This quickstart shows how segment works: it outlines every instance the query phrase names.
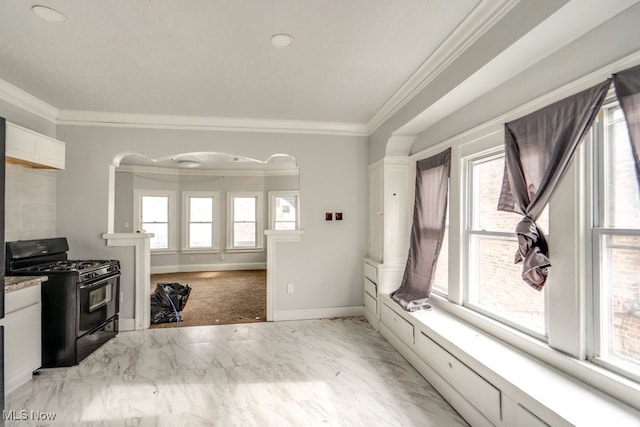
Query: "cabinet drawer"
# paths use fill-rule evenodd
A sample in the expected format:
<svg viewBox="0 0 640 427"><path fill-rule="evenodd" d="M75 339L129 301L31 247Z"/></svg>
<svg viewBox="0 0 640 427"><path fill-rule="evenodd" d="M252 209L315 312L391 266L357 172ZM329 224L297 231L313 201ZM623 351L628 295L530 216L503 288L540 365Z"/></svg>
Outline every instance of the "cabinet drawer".
<svg viewBox="0 0 640 427"><path fill-rule="evenodd" d="M375 299L367 293L365 291L364 296L364 305L366 310L375 315L377 315L377 300Z"/></svg>
<svg viewBox="0 0 640 427"><path fill-rule="evenodd" d="M41 285L36 285L6 293L5 296L5 314L9 314L13 312L34 304L40 303L41 299Z"/></svg>
<svg viewBox="0 0 640 427"><path fill-rule="evenodd" d="M416 344L418 355L472 404L492 421L498 423L501 419L501 394L499 390L423 333L419 333L416 339Z"/></svg>
<svg viewBox="0 0 640 427"><path fill-rule="evenodd" d="M368 279L366 277L364 280L364 288L365 292L369 294L372 297L377 299L377 285Z"/></svg>
<svg viewBox="0 0 640 427"><path fill-rule="evenodd" d="M376 267L366 262L364 264L364 275L367 279L368 277L372 282L377 283L377 271Z"/></svg>
<svg viewBox="0 0 640 427"><path fill-rule="evenodd" d="M412 324L403 318L385 304L382 304L381 315L382 320L385 325L408 346L413 346L414 342L414 329Z"/></svg>
<svg viewBox="0 0 640 427"><path fill-rule="evenodd" d="M519 404L518 403L516 413L516 425L519 427L548 427L550 426L528 410Z"/></svg>

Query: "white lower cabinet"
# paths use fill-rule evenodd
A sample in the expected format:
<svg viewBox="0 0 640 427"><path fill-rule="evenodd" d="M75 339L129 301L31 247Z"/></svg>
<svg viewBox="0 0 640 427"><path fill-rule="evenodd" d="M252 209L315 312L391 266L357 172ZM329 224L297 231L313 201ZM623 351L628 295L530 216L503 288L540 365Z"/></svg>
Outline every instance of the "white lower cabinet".
<svg viewBox="0 0 640 427"><path fill-rule="evenodd" d="M414 343L414 329L413 325L384 303L381 306L381 319L385 326L409 347L413 347Z"/></svg>
<svg viewBox="0 0 640 427"><path fill-rule="evenodd" d="M460 392L460 394L494 423L499 423L501 419L501 391L495 387L423 333L418 333L416 339L416 349L418 356L429 365L452 386Z"/></svg>
<svg viewBox="0 0 640 427"><path fill-rule="evenodd" d="M33 371L41 367L41 293L40 284L5 294L5 318L0 320L0 325L4 325L5 385L5 394L9 393L32 378Z"/></svg>
<svg viewBox="0 0 640 427"><path fill-rule="evenodd" d="M374 261L372 260L365 259L363 270L364 275L363 292L364 308L365 306L364 314L369 323L378 331L378 321L379 317L378 302L378 279L377 268Z"/></svg>

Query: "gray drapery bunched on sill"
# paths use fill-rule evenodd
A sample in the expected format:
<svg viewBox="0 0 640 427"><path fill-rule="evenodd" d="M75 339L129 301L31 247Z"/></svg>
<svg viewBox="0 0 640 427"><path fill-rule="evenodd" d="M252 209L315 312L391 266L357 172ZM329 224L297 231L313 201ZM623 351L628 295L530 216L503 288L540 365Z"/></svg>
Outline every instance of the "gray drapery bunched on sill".
<svg viewBox="0 0 640 427"><path fill-rule="evenodd" d="M613 75L613 80L616 94L622 108L628 128L631 146L636 168L636 174L640 189L640 65L639 65Z"/></svg>
<svg viewBox="0 0 640 427"><path fill-rule="evenodd" d="M431 307L427 301L431 293L432 282L435 274L436 264L441 248L445 231L451 159L451 148L439 154L416 162L415 202L408 258L401 285L398 289L391 293L390 297L406 310L410 312Z"/></svg>

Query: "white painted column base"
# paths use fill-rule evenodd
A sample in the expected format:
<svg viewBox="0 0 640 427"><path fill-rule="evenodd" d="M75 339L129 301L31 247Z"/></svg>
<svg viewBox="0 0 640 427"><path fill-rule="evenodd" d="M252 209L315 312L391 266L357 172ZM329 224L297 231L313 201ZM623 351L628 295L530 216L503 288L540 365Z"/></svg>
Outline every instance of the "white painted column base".
<svg viewBox="0 0 640 427"><path fill-rule="evenodd" d="M276 272L276 260L278 243L285 242L299 242L303 233L302 230L279 231L271 230L264 230L267 237L267 282L266 297L267 321L271 321L282 320L277 318L277 309L275 288Z"/></svg>
<svg viewBox="0 0 640 427"><path fill-rule="evenodd" d="M134 246L134 319L127 318L123 318L120 324L120 330L124 331L129 330L139 330L148 329L150 325L150 238L155 235L152 233L105 233L102 237L106 240L108 246L119 247Z"/></svg>

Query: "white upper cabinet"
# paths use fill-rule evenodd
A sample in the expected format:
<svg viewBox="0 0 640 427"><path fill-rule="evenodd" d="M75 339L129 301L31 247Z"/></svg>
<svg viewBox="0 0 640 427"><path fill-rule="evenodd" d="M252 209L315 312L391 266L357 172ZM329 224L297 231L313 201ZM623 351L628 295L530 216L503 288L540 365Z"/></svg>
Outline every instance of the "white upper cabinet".
<svg viewBox="0 0 640 427"><path fill-rule="evenodd" d="M387 264L405 264L408 251L408 242L410 231L407 212L410 208L408 204L409 192L409 174L408 157L386 157L381 161L369 167L369 227L368 256L375 261Z"/></svg>
<svg viewBox="0 0 640 427"><path fill-rule="evenodd" d="M34 168L49 169L65 169L65 143L9 122L6 122L6 162L16 164Z"/></svg>

